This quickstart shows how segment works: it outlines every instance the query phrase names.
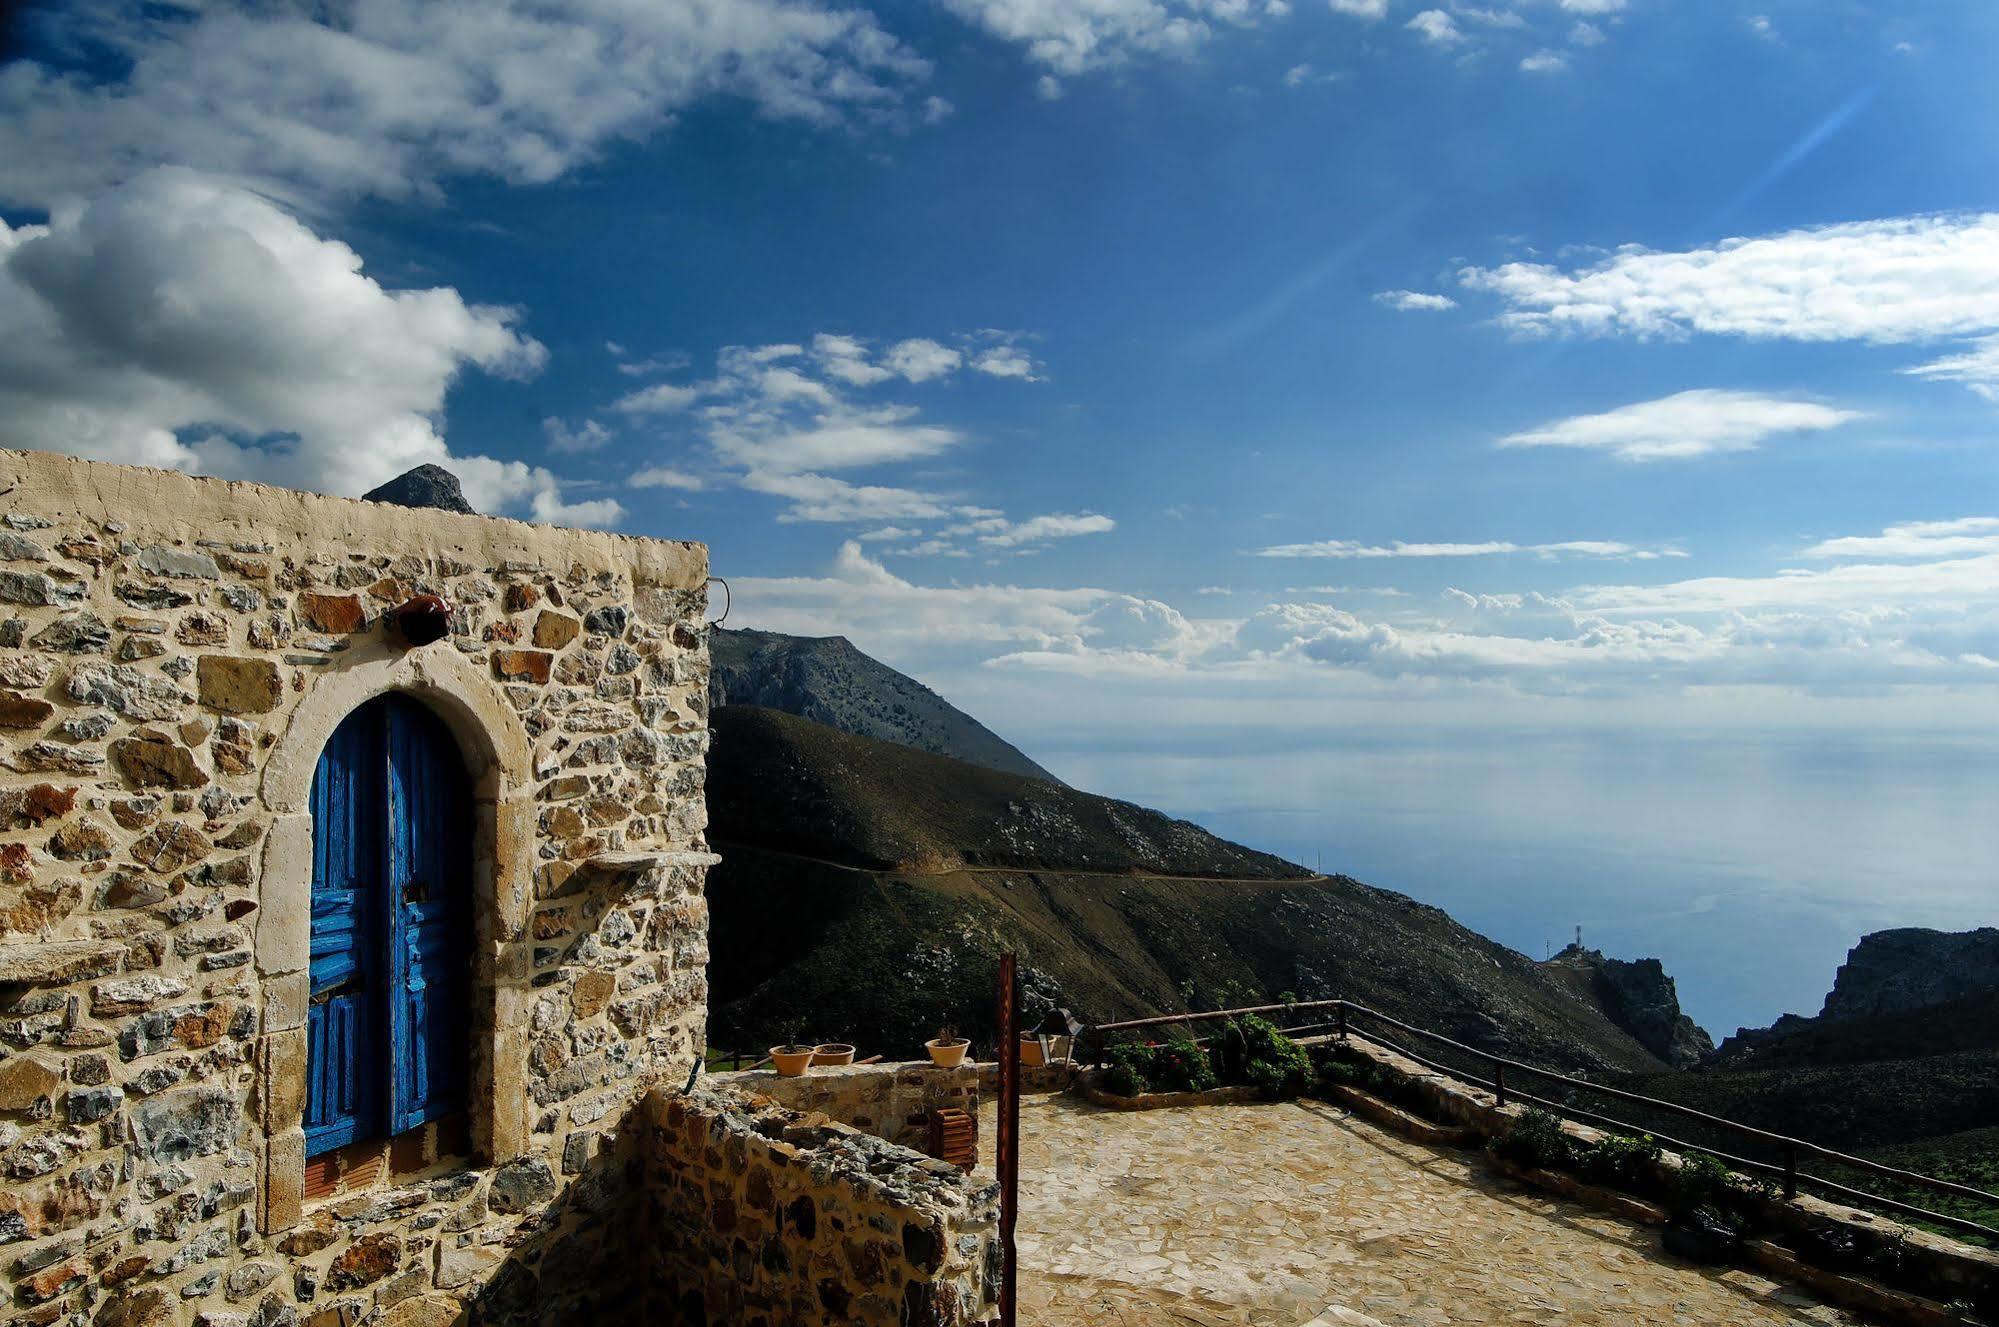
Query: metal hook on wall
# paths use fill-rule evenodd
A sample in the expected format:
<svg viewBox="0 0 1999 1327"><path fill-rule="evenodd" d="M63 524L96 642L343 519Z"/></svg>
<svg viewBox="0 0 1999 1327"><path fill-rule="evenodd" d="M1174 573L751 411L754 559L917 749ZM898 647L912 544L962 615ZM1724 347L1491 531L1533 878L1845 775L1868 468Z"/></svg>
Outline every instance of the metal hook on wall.
<svg viewBox="0 0 1999 1327"><path fill-rule="evenodd" d="M724 608L721 616L707 623L711 628L720 626L726 619L732 606L732 593L726 580L721 577L712 575L707 578L709 583L718 583L722 586L725 596Z"/></svg>

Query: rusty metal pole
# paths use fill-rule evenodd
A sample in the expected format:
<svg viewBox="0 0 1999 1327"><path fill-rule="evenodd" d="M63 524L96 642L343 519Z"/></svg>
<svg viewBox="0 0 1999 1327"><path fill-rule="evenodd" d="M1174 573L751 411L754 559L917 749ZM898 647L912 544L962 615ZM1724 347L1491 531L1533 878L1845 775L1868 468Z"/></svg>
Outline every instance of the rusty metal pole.
<svg viewBox="0 0 1999 1327"><path fill-rule="evenodd" d="M1001 1191L1000 1232L1002 1260L999 1293L1000 1327L1016 1327L1016 1253L1015 1232L1018 1208L1019 1072L1015 954L1007 952L1000 957L998 1026L998 1118L996 1164Z"/></svg>

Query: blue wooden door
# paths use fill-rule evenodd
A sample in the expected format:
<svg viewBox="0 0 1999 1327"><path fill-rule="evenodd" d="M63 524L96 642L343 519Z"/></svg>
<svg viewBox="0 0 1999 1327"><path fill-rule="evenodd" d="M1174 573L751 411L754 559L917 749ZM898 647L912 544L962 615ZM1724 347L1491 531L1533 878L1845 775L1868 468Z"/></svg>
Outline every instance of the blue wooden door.
<svg viewBox="0 0 1999 1327"><path fill-rule="evenodd" d="M335 730L316 767L311 803L315 848L312 890L311 1001L308 1016L307 1154L316 1155L364 1138L401 1131L463 1107L467 1073L471 832L469 785L455 742L437 716L407 697L388 696L360 707Z"/></svg>

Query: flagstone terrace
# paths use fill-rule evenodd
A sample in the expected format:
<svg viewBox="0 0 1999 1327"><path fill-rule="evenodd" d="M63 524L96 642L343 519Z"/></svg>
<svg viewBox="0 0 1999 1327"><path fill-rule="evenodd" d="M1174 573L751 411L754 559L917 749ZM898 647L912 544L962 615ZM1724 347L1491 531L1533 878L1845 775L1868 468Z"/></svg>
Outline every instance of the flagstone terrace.
<svg viewBox="0 0 1999 1327"><path fill-rule="evenodd" d="M1859 1323L1865 1321L1752 1271L1703 1269L1662 1255L1652 1231L1497 1178L1472 1153L1417 1145L1318 1100L1112 1112L1064 1094L1023 1097L1021 1112L1020 1320L1042 1327L1299 1327L1303 1324L1404 1327L1450 1324L1679 1324L1726 1327ZM988 1165L997 1105L985 1102L981 1135Z"/></svg>

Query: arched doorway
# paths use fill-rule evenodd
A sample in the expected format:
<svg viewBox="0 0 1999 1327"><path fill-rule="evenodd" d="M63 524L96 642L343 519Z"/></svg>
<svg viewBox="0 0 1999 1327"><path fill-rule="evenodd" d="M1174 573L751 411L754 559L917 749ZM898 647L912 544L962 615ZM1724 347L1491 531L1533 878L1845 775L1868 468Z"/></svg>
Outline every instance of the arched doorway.
<svg viewBox="0 0 1999 1327"><path fill-rule="evenodd" d="M409 696L390 692L360 705L341 721L318 756L310 792L313 850L304 1132L306 1156L317 1156L360 1141L398 1134L464 1110L471 1063L472 888L475 841L472 784L456 739L439 715Z"/></svg>

